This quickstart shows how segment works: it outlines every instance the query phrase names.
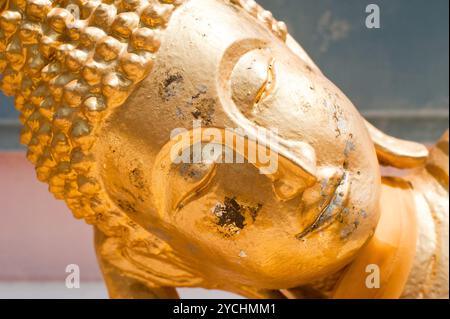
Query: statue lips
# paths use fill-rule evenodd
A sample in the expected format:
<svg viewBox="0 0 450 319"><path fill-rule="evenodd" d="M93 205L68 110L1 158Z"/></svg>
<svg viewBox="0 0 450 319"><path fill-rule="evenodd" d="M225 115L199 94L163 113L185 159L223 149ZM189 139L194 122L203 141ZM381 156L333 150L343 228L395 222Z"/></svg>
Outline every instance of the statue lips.
<svg viewBox="0 0 450 319"><path fill-rule="evenodd" d="M334 189L326 199L325 204L320 208L319 213L315 217L314 221L310 224L300 233L295 236L299 239L303 239L309 235L318 231L319 231L335 222L337 218L341 213L344 209L347 202L349 198L349 187L350 183L349 181L348 172L344 172L335 185Z"/></svg>

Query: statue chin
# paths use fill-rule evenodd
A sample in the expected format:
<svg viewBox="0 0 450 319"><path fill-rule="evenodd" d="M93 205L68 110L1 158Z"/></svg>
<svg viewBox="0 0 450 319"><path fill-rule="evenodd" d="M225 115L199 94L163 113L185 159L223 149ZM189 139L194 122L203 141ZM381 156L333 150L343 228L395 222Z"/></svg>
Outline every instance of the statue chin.
<svg viewBox="0 0 450 319"><path fill-rule="evenodd" d="M439 284L448 278L448 252L443 253L441 242L448 239L448 206L429 204L448 201L448 134L431 153L422 145L389 137L365 121L349 99L327 78L289 34L285 25L251 0L126 0L113 2L67 0L57 4L44 1L15 0L1 8L0 66L2 91L15 97L24 127L21 138L28 147L27 158L36 165L37 177L48 184L56 198L64 200L77 218L83 218L96 229L96 249L111 297L176 298L176 287L219 288L249 297L398 298L403 296L430 297L448 294ZM370 290L365 284L366 265L377 265L384 281L378 290ZM414 172L401 179L380 177L380 164L405 169L415 168ZM429 267L421 267L418 260L436 264L443 272L433 278ZM426 253L423 237L433 238L434 254ZM190 151L183 161L174 160L186 151ZM419 295L425 286L430 287L428 295Z"/></svg>

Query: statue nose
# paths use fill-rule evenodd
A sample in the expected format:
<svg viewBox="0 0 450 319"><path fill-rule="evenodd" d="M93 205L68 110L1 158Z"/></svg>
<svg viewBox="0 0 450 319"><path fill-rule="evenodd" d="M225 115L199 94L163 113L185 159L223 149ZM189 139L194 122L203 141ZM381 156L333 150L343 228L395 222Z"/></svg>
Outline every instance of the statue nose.
<svg viewBox="0 0 450 319"><path fill-rule="evenodd" d="M281 141L278 147L279 158L278 169L276 173L271 176L273 183L273 190L278 199L285 201L290 200L300 195L308 188L312 186L316 183L317 179L316 155L314 150L309 144L296 141Z"/></svg>

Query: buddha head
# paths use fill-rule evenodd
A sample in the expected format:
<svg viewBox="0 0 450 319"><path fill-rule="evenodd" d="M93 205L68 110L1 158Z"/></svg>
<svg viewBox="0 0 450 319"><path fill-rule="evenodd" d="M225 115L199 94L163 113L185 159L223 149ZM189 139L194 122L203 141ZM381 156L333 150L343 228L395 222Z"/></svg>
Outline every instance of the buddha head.
<svg viewBox="0 0 450 319"><path fill-rule="evenodd" d="M101 184L112 202L136 224L168 243L192 269L202 270L202 276L213 282L233 282L254 287L273 288L293 287L337 270L347 264L370 237L378 221L379 167L373 144L361 116L345 95L325 77L302 50L287 36L284 25L276 21L252 1L190 0L176 9L161 37L161 45L155 57L151 72L134 91L124 104L111 113L99 132L95 150ZM199 126L204 129L239 129L246 140L257 141L258 150L271 150L278 155L276 172L264 173L262 165L248 160L240 163L218 163L209 160L175 163L171 155L181 135L194 136ZM192 141L191 147L207 145L207 136ZM227 151L238 155L239 151L226 144Z"/></svg>
<svg viewBox="0 0 450 319"><path fill-rule="evenodd" d="M101 1L67 0L53 2L44 0L14 0L1 14L3 48L0 54L3 91L14 96L24 124L21 141L28 146L28 157L36 166L38 178L49 183L51 192L59 199L64 199L75 215L100 229L107 237L115 239L135 263L161 258L199 279L205 287L249 286L268 289L281 289L294 287L334 272L348 264L373 233L379 217L378 208L380 176L376 151L366 123L348 98L325 77L300 46L288 35L285 24L276 20L252 0L164 0L158 1L136 0ZM185 149L202 148L210 142L208 136L196 135L200 128L232 135L234 141L243 141L243 149L235 143L223 145L222 152L246 159L227 164L217 160L221 156L181 162L174 161L174 148L182 138L191 142ZM275 170L270 170L259 160L250 160L250 151L275 154ZM191 285L186 281L172 277L170 281L180 285ZM215 144L225 144L221 138Z"/></svg>

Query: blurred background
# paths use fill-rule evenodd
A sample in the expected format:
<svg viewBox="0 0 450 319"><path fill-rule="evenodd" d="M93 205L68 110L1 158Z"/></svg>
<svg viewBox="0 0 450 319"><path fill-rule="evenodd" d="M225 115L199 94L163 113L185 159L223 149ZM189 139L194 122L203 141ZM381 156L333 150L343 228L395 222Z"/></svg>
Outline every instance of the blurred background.
<svg viewBox="0 0 450 319"><path fill-rule="evenodd" d="M367 119L381 129L395 136L429 144L438 139L448 126L449 104L449 0L380 0L376 1L352 0L259 0L259 4L272 11L275 17L286 22L291 33L304 48L327 76L348 96ZM45 185L37 182L32 166L25 161L24 148L18 144L20 128L17 112L14 108L12 99L0 95L0 215L2 219L0 226L0 298L105 298L106 294L97 266L93 249L91 229L82 222L75 220L64 204L52 198ZM65 267L70 264L79 264L81 272L81 289L67 289L65 285ZM366 7L373 2L380 7L381 29L367 29L365 22L367 16ZM232 295L209 291L185 289L181 291L182 297L203 298L228 297Z"/></svg>

